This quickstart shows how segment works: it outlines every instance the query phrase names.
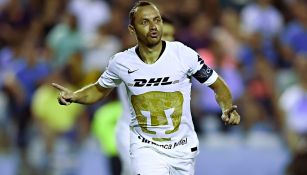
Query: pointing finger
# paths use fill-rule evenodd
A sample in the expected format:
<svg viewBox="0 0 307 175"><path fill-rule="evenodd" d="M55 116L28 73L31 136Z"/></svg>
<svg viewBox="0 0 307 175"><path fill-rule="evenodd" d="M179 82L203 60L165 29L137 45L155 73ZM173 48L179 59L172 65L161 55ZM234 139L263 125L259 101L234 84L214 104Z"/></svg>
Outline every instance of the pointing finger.
<svg viewBox="0 0 307 175"><path fill-rule="evenodd" d="M66 88L56 83L52 83L52 86L56 88L57 90L62 91L68 92L69 90Z"/></svg>

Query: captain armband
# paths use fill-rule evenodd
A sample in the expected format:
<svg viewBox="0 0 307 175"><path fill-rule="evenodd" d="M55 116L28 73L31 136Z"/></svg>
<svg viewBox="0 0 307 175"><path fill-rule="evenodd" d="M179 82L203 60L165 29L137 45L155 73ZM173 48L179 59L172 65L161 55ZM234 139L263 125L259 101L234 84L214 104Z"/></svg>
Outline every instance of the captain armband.
<svg viewBox="0 0 307 175"><path fill-rule="evenodd" d="M205 64L203 64L202 68L199 70L194 74L193 73L193 77L199 81L199 82L208 86L209 86L214 83L217 79L218 78L218 74L212 69L210 68Z"/></svg>

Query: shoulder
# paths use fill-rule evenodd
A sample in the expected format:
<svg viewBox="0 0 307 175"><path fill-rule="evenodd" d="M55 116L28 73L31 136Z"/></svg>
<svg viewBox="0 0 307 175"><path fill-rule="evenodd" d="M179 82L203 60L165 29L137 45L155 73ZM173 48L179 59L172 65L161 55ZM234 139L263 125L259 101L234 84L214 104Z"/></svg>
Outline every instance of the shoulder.
<svg viewBox="0 0 307 175"><path fill-rule="evenodd" d="M121 52L116 53L116 54L111 57L110 61L114 63L122 63L122 62L127 60L127 58L132 57L136 55L135 51L135 47L134 47L127 49Z"/></svg>
<svg viewBox="0 0 307 175"><path fill-rule="evenodd" d="M167 45L167 47L174 51L181 53L188 52L190 52L194 50L192 49L181 42L177 41L166 41Z"/></svg>
<svg viewBox="0 0 307 175"><path fill-rule="evenodd" d="M174 48L178 48L186 46L184 44L178 41L165 41L168 47Z"/></svg>
<svg viewBox="0 0 307 175"><path fill-rule="evenodd" d="M176 50L181 54L186 55L192 55L190 54L194 55L197 54L195 50L181 42L177 41L172 41L174 42L168 42L170 47Z"/></svg>

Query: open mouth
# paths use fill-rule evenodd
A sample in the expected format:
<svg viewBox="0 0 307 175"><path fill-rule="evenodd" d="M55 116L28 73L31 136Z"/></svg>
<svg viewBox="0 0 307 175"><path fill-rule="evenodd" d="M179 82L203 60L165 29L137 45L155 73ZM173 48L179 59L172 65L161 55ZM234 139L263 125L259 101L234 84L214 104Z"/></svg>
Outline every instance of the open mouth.
<svg viewBox="0 0 307 175"><path fill-rule="evenodd" d="M158 36L158 32L156 31L152 32L150 32L149 36L152 38L157 38Z"/></svg>

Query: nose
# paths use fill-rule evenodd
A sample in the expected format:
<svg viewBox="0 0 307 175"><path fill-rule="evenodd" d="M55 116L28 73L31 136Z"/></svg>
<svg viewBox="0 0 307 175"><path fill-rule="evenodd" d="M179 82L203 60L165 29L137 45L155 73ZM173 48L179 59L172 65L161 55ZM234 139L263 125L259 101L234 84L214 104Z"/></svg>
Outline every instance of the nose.
<svg viewBox="0 0 307 175"><path fill-rule="evenodd" d="M157 30L157 26L156 25L154 22L150 22L150 30Z"/></svg>

